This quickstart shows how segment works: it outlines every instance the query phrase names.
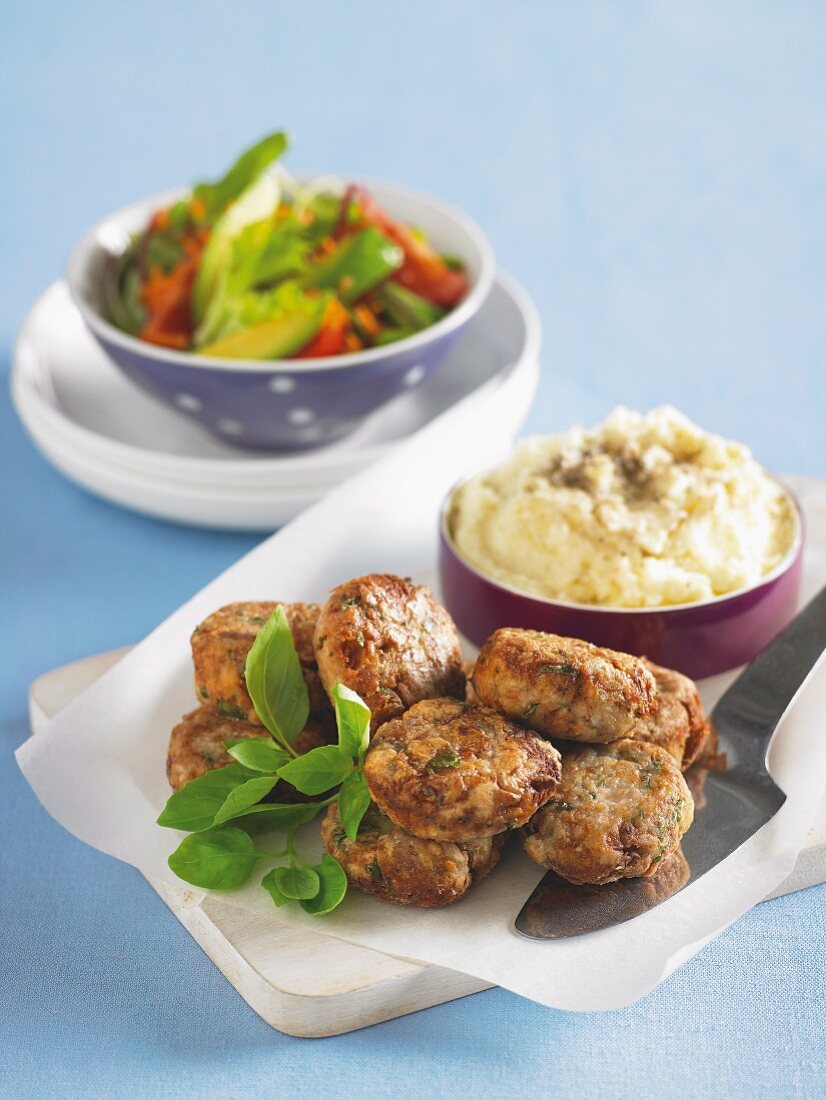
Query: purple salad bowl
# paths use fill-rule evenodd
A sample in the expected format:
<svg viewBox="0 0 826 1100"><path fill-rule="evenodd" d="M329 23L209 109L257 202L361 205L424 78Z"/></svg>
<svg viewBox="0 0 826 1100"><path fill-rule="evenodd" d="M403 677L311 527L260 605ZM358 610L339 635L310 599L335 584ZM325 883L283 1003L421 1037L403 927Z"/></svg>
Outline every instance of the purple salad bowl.
<svg viewBox="0 0 826 1100"><path fill-rule="evenodd" d="M796 614L801 580L804 532L801 510L789 492L797 520L794 542L783 560L759 582L719 598L687 604L647 609L612 608L572 603L530 595L487 577L462 558L455 546L449 526L449 510L456 487L449 493L441 512L439 536L439 569L443 601L462 633L478 647L499 627L519 627L583 639L598 645L641 656L698 680L741 666L757 655Z"/></svg>
<svg viewBox="0 0 826 1100"><path fill-rule="evenodd" d="M482 305L492 286L495 268L491 247L481 230L462 213L436 198L398 187L367 180L365 186L391 215L424 231L439 251L460 257L466 266L470 287L467 297L438 323L392 345L318 359L243 360L202 356L149 344L123 332L104 318L101 285L104 268L125 249L131 234L143 228L154 211L182 195L180 190L137 202L105 218L84 237L71 255L68 271L69 288L89 330L112 361L136 383L162 401L199 422L209 432L236 447L273 451L295 451L324 445L345 436L382 405L419 384L437 368Z"/></svg>

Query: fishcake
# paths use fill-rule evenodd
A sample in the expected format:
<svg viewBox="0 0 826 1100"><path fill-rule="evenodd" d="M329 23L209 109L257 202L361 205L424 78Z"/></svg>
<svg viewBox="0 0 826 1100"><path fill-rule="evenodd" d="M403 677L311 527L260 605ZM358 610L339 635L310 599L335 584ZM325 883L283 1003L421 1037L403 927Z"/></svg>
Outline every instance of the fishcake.
<svg viewBox="0 0 826 1100"><path fill-rule="evenodd" d="M694 763L705 745L709 729L697 688L692 680L679 672L659 666L644 658L645 664L655 677L657 686L658 706L656 712L639 721L630 735L635 739L659 745L674 757L683 772Z"/></svg>
<svg viewBox="0 0 826 1100"><path fill-rule="evenodd" d="M372 804L363 818L356 839L351 842L341 826L337 803L329 807L321 828L322 838L326 851L341 864L350 883L357 888L394 904L431 908L442 907L460 899L472 884L484 878L498 862L501 848L506 838L505 834L461 843L420 839L402 830Z"/></svg>
<svg viewBox="0 0 826 1100"><path fill-rule="evenodd" d="M211 770L235 763L225 747L224 741L266 737L268 732L260 725L222 717L218 712L207 707L200 707L187 714L174 728L170 737L167 756L167 775L172 790L178 790L191 780L199 777ZM318 723L311 720L298 735L293 746L300 755L327 742L326 730ZM272 794L277 795L296 793L290 784L279 781Z"/></svg>
<svg viewBox="0 0 826 1100"><path fill-rule="evenodd" d="M676 849L693 820L694 806L688 787L673 758L663 748L635 740L625 739L606 745L578 746L563 755L562 778L551 800L532 818L522 836L527 856L575 884L597 884L653 874L666 856Z"/></svg>
<svg viewBox="0 0 826 1100"><path fill-rule="evenodd" d="M196 627L191 639L196 694L201 702L214 708L224 717L261 724L246 688L245 673L246 659L257 635L278 606L277 602L250 601L227 605L211 615ZM309 696L311 715L321 718L329 714L329 702L321 684L313 648L313 635L319 610L318 604L284 603L283 607L290 626Z"/></svg>
<svg viewBox="0 0 826 1100"><path fill-rule="evenodd" d="M402 829L424 839L465 841L487 837L522 826L553 795L561 774L560 755L549 742L486 707L445 699L419 702L400 717L384 724L373 737L363 766L371 795L381 811Z"/></svg>
<svg viewBox="0 0 826 1100"><path fill-rule="evenodd" d="M373 731L421 700L445 696L465 699L465 676L457 629L447 611L437 603L428 587L414 585L410 580L389 574L372 574L348 581L333 590L319 615L315 633L315 650L321 679L328 692L340 682L359 694L371 710Z"/></svg>
<svg viewBox="0 0 826 1100"><path fill-rule="evenodd" d="M473 688L481 702L547 736L587 742L607 743L630 735L639 721L656 712L657 706L656 682L653 674L641 659L575 639L519 628L502 628L487 639L479 653L473 675Z"/></svg>

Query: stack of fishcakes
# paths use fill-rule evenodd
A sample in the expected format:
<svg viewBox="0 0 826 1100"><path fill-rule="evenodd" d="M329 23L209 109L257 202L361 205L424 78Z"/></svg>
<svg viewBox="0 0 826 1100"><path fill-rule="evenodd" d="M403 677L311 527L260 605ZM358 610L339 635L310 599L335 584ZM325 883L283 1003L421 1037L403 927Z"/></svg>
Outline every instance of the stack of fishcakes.
<svg viewBox="0 0 826 1100"><path fill-rule="evenodd" d="M391 574L370 574L336 587L323 605L284 604L311 699L311 720L301 737L305 751L334 737L328 694L339 682L358 692L372 710L372 736L364 767L372 801L354 840L346 837L334 802L321 825L324 845L356 887L395 904L436 907L454 902L494 867L509 833L520 830L527 855L576 883L599 883L654 873L691 823L694 806L680 771L696 757L708 732L695 686L686 678L645 661L570 639L517 629L498 630L482 648L468 684L456 627L428 589ZM192 635L197 692L204 704L173 730L168 771L173 787L230 761L222 741L262 733L244 682L244 663L252 642L277 605L273 603L234 604L210 616Z"/></svg>
<svg viewBox="0 0 826 1100"><path fill-rule="evenodd" d="M505 628L494 633L481 648L473 673L474 691L480 700L508 715L520 715L522 721L545 736L562 739L562 779L552 799L531 819L522 837L528 857L576 884L601 884L620 879L654 874L662 861L678 848L680 840L693 821L694 803L682 774L697 758L709 733L696 686L686 677L638 658L573 639L532 631Z"/></svg>

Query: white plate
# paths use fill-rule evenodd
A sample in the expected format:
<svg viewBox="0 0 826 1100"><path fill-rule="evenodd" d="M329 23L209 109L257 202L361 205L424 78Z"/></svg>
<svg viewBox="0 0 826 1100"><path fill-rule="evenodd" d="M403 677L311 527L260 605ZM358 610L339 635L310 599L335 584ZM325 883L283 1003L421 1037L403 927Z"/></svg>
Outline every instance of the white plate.
<svg viewBox="0 0 826 1100"><path fill-rule="evenodd" d="M481 313L442 368L419 388L399 398L374 415L353 436L322 450L291 456L262 455L233 449L208 435L184 414L178 415L137 388L112 365L87 332L63 282L54 284L39 300L23 324L15 352L11 391L20 417L38 445L59 468L94 492L164 517L216 526L269 528L296 513L290 493L313 499L370 463L471 392L488 401L506 385L517 391L511 406L514 433L524 419L536 386L540 329L534 306L518 285L500 274ZM168 492L198 485L207 494L219 487L236 495L262 490L274 501L267 518L245 515L227 524L185 506L181 514L132 499L115 486L138 484L148 493L155 484Z"/></svg>

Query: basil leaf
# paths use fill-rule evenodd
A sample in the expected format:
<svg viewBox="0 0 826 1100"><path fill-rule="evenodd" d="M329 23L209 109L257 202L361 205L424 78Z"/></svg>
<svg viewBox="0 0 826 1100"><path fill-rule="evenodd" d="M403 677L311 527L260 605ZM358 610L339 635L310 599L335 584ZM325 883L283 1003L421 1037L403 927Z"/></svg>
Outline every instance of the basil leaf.
<svg viewBox="0 0 826 1100"><path fill-rule="evenodd" d="M334 704L338 731L338 747L344 755L361 759L366 752L369 742L371 713L369 708L357 694L343 684L336 684L331 693L331 698Z"/></svg>
<svg viewBox="0 0 826 1100"><path fill-rule="evenodd" d="M319 876L313 868L293 865L288 867L279 867L274 869L274 881L281 894L289 899L300 900L307 900L315 898L321 887Z"/></svg>
<svg viewBox="0 0 826 1100"><path fill-rule="evenodd" d="M188 836L170 856L168 862L170 869L185 882L206 889L236 889L248 880L259 857L252 840L243 830L231 827L211 829Z"/></svg>
<svg viewBox="0 0 826 1100"><path fill-rule="evenodd" d="M371 795L363 772L359 770L351 773L342 783L338 796L339 817L347 837L353 842L356 838L360 823L371 801Z"/></svg>
<svg viewBox="0 0 826 1100"><path fill-rule="evenodd" d="M256 712L263 723L276 740L286 747L290 747L298 734L305 727L309 713L309 697L292 635L283 606L279 605L258 634L247 656L245 670L246 684Z"/></svg>
<svg viewBox="0 0 826 1100"><path fill-rule="evenodd" d="M250 780L260 778L255 772L236 764L212 770L193 780L171 795L157 821L158 825L190 832L198 832L211 827L215 822L215 818L233 791Z"/></svg>
<svg viewBox="0 0 826 1100"><path fill-rule="evenodd" d="M291 761L279 769L278 775L303 794L312 795L323 793L338 785L353 769L353 764L350 758L342 754L336 746L321 746Z"/></svg>
<svg viewBox="0 0 826 1100"><path fill-rule="evenodd" d="M282 893L276 881L275 873L279 868L274 868L261 879L261 886L268 891L275 905L280 907L295 900Z"/></svg>
<svg viewBox="0 0 826 1100"><path fill-rule="evenodd" d="M278 781L277 775L258 775L237 787L229 793L224 803L215 814L214 824L218 825L232 819L243 815L263 799L272 789Z"/></svg>
<svg viewBox="0 0 826 1100"><path fill-rule="evenodd" d="M254 771L273 775L278 769L290 760L290 756L274 742L272 738L268 736L260 738L251 738L232 740L224 742L230 755L242 765Z"/></svg>
<svg viewBox="0 0 826 1100"><path fill-rule="evenodd" d="M277 132L266 137L244 152L219 181L211 183L204 182L195 186L193 193L195 198L201 200L206 208L207 221L211 221L222 208L235 199L255 181L271 163L280 157L287 148L288 138L284 132Z"/></svg>
<svg viewBox="0 0 826 1100"><path fill-rule="evenodd" d="M289 804L263 803L252 807L243 815L234 819L233 824L243 828L252 833L257 833L291 829L314 819L324 806L320 803Z"/></svg>
<svg viewBox="0 0 826 1100"><path fill-rule="evenodd" d="M325 854L322 859L321 863L314 868L320 880L320 890L314 898L300 901L300 905L307 913L315 915L323 915L335 909L343 899L347 891L347 879L345 873L339 863L329 855Z"/></svg>

